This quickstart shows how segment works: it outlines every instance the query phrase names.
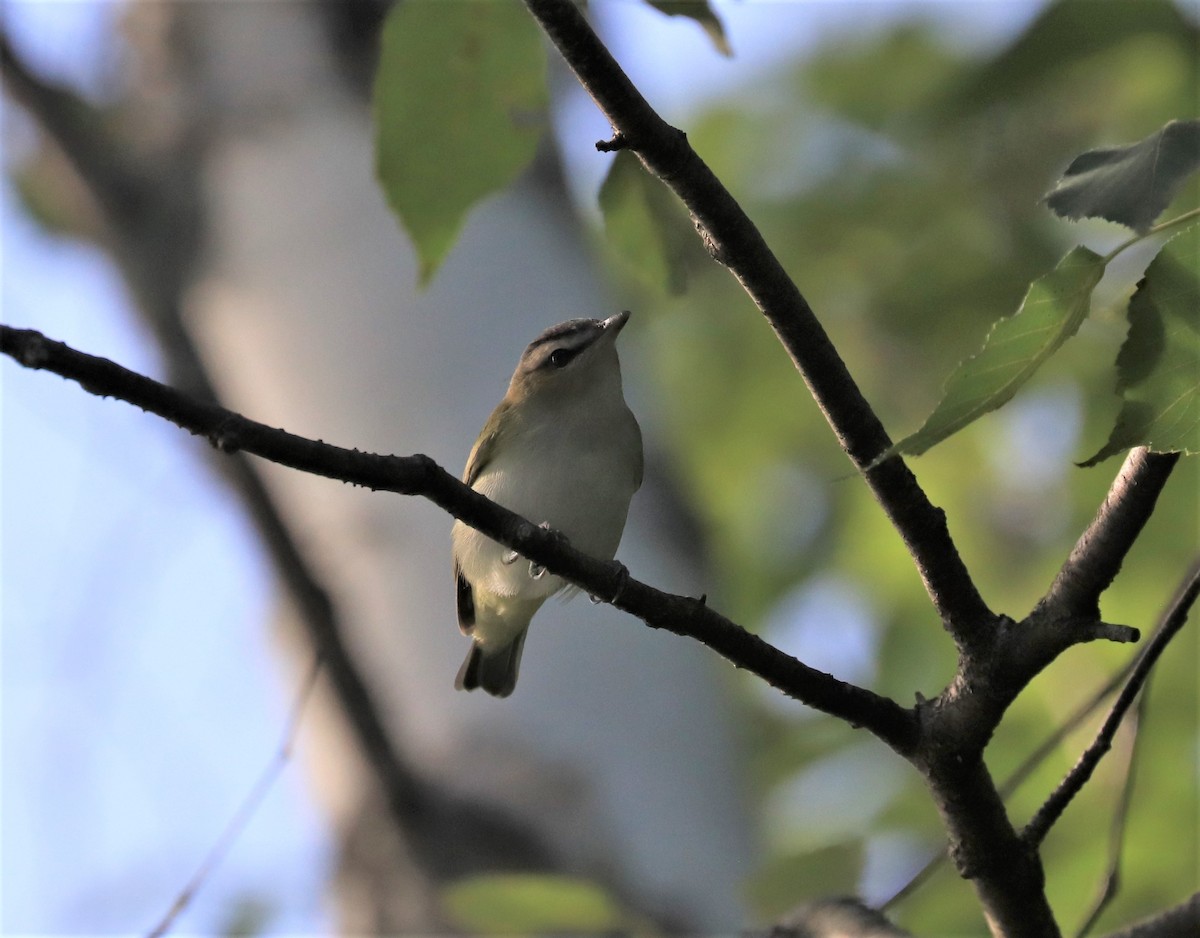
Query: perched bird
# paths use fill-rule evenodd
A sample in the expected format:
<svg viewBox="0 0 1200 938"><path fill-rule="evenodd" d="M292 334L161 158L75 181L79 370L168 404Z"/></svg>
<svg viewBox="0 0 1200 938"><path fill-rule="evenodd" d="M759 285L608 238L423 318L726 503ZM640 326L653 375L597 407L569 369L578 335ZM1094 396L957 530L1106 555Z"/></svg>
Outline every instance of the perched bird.
<svg viewBox="0 0 1200 938"><path fill-rule="evenodd" d="M640 427L625 402L615 341L631 314L625 311L604 320L574 319L549 328L528 345L520 359L505 396L489 417L471 452L463 479L473 489L537 524L558 530L576 549L603 560L613 559L623 532L630 502L643 477L643 454ZM458 622L473 643L456 679L456 687L467 691L480 687L497 698L509 696L515 687L522 650L530 620L546 599L568 584L460 521L451 530Z"/></svg>

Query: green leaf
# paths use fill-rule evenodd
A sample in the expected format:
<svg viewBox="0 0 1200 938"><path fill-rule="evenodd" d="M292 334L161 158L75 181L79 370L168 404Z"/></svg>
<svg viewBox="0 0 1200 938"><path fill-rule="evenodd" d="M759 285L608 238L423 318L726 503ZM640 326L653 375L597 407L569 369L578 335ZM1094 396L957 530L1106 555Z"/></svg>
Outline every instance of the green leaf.
<svg viewBox="0 0 1200 938"><path fill-rule="evenodd" d="M629 927L629 920L617 903L598 887L586 881L563 876L528 874L477 875L457 881L443 889L442 899L451 923L465 930L484 933L527 934L550 932L610 932Z"/></svg>
<svg viewBox="0 0 1200 938"><path fill-rule="evenodd" d="M382 33L380 62L374 89L377 171L389 202L413 241L419 257L421 282L426 284L453 245L469 210L483 198L509 185L532 160L544 128L547 99L545 54L537 27L521 5L513 0L431 0L397 4L388 16Z"/></svg>
<svg viewBox="0 0 1200 938"><path fill-rule="evenodd" d="M701 26L717 50L726 57L732 56L732 49L729 43L722 24L707 0L647 0L650 6L669 16L683 16L693 19Z"/></svg>
<svg viewBox="0 0 1200 938"><path fill-rule="evenodd" d="M1046 360L1076 332L1089 311L1092 291L1104 273L1104 259L1086 248L1076 247L1049 273L1034 281L1016 313L995 323L980 352L958 366L946 384L944 396L922 428L897 443L876 460L876 464L896 453L918 455L1010 400Z"/></svg>
<svg viewBox="0 0 1200 938"><path fill-rule="evenodd" d="M648 284L664 288L671 294L682 293L686 287L686 251L695 240L694 232L684 223L678 205L662 184L647 172L632 152L625 150L618 152L600 189L599 200L608 240L621 258Z"/></svg>
<svg viewBox="0 0 1200 938"><path fill-rule="evenodd" d="M777 919L801 901L852 894L860 877L864 861L864 847L862 841L854 839L815 850L773 858L750 877L745 887L749 903L760 918Z"/></svg>
<svg viewBox="0 0 1200 938"><path fill-rule="evenodd" d="M1167 243L1148 268L1129 304L1129 331L1117 359L1117 391L1124 401L1109 439L1102 449L1081 465L1090 466L1131 447L1144 445L1156 452L1200 453L1200 226L1193 226Z"/></svg>
<svg viewBox="0 0 1200 938"><path fill-rule="evenodd" d="M1147 44L1168 60L1174 53L1193 58L1197 34L1194 19L1177 3L1166 0L1142 0L1104 4L1104 14L1097 14L1097 4L1088 0L1061 0L1044 4L1025 30L1006 48L977 68L974 75L960 81L940 103L942 118L959 128L967 115L998 106L1011 109L1022 99L1037 100L1051 113L1054 97L1072 77L1091 72L1090 87L1094 90L1115 72L1128 71L1118 80L1133 83L1155 65L1150 55L1138 55L1136 67L1128 70L1119 53L1134 43ZM1099 109L1114 117L1109 100ZM1194 89L1186 99L1194 101ZM1029 142L1037 149L1045 144Z"/></svg>
<svg viewBox="0 0 1200 938"><path fill-rule="evenodd" d="M1168 205L1188 178L1200 165L1200 120L1169 121L1159 132L1128 146L1087 151L1076 158L1067 169L1053 191L1043 198L1056 214L1070 219L1099 218L1125 225L1138 232L1145 232Z"/></svg>

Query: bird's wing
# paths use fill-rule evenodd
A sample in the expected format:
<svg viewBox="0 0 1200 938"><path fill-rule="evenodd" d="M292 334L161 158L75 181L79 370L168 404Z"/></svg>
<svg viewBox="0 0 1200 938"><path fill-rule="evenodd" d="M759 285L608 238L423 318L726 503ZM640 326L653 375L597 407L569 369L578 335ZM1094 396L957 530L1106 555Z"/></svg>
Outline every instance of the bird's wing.
<svg viewBox="0 0 1200 938"><path fill-rule="evenodd" d="M469 635L474 630L475 620L475 608L473 592L471 585L462 574L459 565L454 563L454 574L456 590L456 604L459 627L462 632Z"/></svg>
<svg viewBox="0 0 1200 938"><path fill-rule="evenodd" d="M492 462L500 432L494 428L500 425L499 418L506 403L502 401L492 414L469 456L463 478L465 484L472 487L483 471ZM470 634L475 624L475 606L472 586L462 573L459 565L455 562L454 567L457 612L460 629L466 634Z"/></svg>
<svg viewBox="0 0 1200 938"><path fill-rule="evenodd" d="M471 451L463 477L464 483L471 487L495 456L497 444L502 434L505 423L501 418L508 406L507 401L502 401L494 410Z"/></svg>

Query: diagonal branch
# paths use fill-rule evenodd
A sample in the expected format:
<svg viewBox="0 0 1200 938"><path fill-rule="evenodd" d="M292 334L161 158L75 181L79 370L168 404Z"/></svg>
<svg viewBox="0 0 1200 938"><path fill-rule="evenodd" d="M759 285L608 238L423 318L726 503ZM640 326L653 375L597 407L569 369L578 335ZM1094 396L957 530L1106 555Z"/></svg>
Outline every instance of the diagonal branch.
<svg viewBox="0 0 1200 938"><path fill-rule="evenodd" d="M1141 728L1145 719L1148 697L1143 693L1128 724L1127 733L1129 737L1121 769L1123 778L1119 794L1110 823L1107 868L1087 915L1075 934L1075 938L1086 938L1109 905L1117 895L1121 885L1122 857L1130 812L1132 808Z"/></svg>
<svg viewBox="0 0 1200 938"><path fill-rule="evenodd" d="M1144 920L1109 934L1105 938L1192 938L1200 932L1200 892L1196 892L1178 904L1162 911Z"/></svg>
<svg viewBox="0 0 1200 938"><path fill-rule="evenodd" d="M472 490L425 455L401 457L364 453L311 440L262 425L211 403L199 401L105 359L78 352L35 331L0 325L0 351L28 368L48 370L75 381L92 394L120 398L208 440L220 451L250 453L289 467L381 491L423 496L459 519L590 593L643 620L647 625L700 641L732 662L807 705L867 729L903 755L910 753L917 734L913 714L889 699L809 667L733 623L698 600L664 593L632 578L620 563L599 561L572 548L559 533L540 528Z"/></svg>
<svg viewBox="0 0 1200 938"><path fill-rule="evenodd" d="M1038 846L1074 797L1088 781L1102 758L1109 750L1121 722L1148 680L1156 663L1167 646L1187 621L1189 611L1200 593L1200 560L1193 565L1186 583L1174 600L1160 628L1143 650L1128 680L1111 709L1095 739L1056 789L1036 813L1022 833L1022 838L1032 846Z"/></svg>
<svg viewBox="0 0 1200 938"><path fill-rule="evenodd" d="M904 462L897 457L864 471L892 443L808 304L743 209L688 143L685 134L666 123L650 106L615 61L571 0L524 0L583 86L611 123L617 138L606 148L627 147L686 204L713 258L728 266L771 325L802 376L842 446L858 468L902 538L945 625L960 646L985 641L994 618L978 592L951 539L943 512L931 503Z"/></svg>
<svg viewBox="0 0 1200 938"><path fill-rule="evenodd" d="M1130 451L1096 516L1081 536L1039 606L1063 617L1083 617L1098 618L1100 596L1114 580L1128 552L1151 516L1158 498L1179 458L1179 453L1158 454L1139 447Z"/></svg>
<svg viewBox="0 0 1200 938"><path fill-rule="evenodd" d="M4 79L5 91L35 117L41 127L59 146L92 195L102 201L104 208L114 210L122 205L122 199L130 199L133 204L141 204L137 171L126 159L122 150L111 145L103 129L99 111L70 90L45 81L32 72L13 47L6 33L0 30L0 72Z"/></svg>

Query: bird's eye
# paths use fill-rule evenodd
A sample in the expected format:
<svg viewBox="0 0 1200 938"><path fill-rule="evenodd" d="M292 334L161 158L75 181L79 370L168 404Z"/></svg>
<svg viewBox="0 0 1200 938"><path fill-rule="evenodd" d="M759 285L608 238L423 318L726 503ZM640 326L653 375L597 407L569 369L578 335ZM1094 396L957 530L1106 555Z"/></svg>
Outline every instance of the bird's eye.
<svg viewBox="0 0 1200 938"><path fill-rule="evenodd" d="M571 361L574 356L574 352L564 348L555 349L549 356L548 360L551 365L556 368L563 368Z"/></svg>

